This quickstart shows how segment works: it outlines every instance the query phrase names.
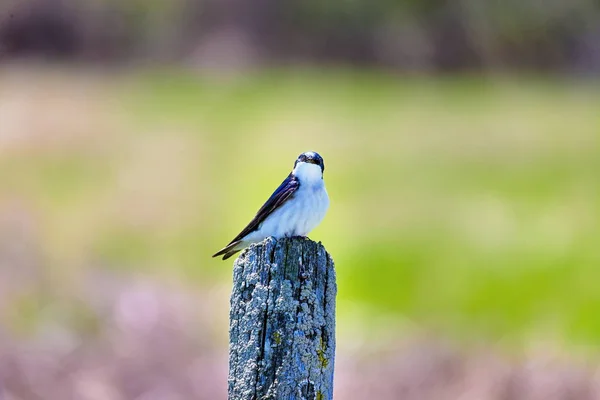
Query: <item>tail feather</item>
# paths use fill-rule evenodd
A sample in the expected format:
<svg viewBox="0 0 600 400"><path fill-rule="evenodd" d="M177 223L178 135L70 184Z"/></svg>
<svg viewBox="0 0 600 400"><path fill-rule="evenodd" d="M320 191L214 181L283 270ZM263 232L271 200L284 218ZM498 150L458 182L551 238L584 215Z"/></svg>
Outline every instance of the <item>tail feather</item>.
<svg viewBox="0 0 600 400"><path fill-rule="evenodd" d="M245 246L242 240L238 240L231 243L213 255L212 257L217 257L223 255L222 259L225 260L229 258L244 248Z"/></svg>

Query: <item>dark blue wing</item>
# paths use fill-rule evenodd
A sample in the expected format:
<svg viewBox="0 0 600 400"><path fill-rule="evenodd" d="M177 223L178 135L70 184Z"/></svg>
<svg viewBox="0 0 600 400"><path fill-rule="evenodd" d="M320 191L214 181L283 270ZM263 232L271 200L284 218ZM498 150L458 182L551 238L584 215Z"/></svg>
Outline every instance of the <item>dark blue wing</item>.
<svg viewBox="0 0 600 400"><path fill-rule="evenodd" d="M241 239L250 233L258 229L261 223L274 211L282 205L289 199L290 199L299 187L299 182L291 173L281 184L259 210L251 222L232 240L230 244Z"/></svg>

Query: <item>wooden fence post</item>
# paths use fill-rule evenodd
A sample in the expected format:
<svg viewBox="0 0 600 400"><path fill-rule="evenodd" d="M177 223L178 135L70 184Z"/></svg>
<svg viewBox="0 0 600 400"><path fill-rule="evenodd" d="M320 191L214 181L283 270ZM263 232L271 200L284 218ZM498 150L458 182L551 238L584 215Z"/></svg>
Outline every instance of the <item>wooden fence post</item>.
<svg viewBox="0 0 600 400"><path fill-rule="evenodd" d="M296 237L275 240L271 238L250 247L239 256L234 265L230 318L229 369L228 386L229 400L329 400L333 398L333 385L335 342L335 298L337 290L333 260L322 245L305 238Z"/></svg>

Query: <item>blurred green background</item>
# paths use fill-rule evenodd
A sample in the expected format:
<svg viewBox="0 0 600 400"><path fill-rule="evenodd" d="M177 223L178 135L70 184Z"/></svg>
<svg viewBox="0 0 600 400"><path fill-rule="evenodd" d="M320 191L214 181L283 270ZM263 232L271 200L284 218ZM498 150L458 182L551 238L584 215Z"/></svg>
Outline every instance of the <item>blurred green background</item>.
<svg viewBox="0 0 600 400"><path fill-rule="evenodd" d="M44 1L31 8L8 2L0 25L0 336L8 338L0 349L14 364L0 362L0 383L3 381L12 399L36 398L32 393L53 387L49 399L79 393L77 398L134 398L137 391L118 384L122 361L116 349L129 347L121 320L140 313L152 321L147 331L132 330L134 343L158 326L172 326L170 312L189 308L194 322L183 323L168 342L184 341L202 368L221 372L206 382L216 389L149 391L148 398L224 398L231 263L209 257L241 230L288 172L299 152L316 150L325 158L325 178L332 204L326 219L309 237L322 241L337 263L338 293L338 354L341 354L335 382L340 398L353 393L361 398L351 382L361 382L366 394L380 393L378 399L405 392L393 387L387 393L372 389L381 383L376 369L386 365L388 375L403 376L397 366L374 361L375 369L357 360L381 360L381 349L412 366L402 346L427 336L432 343L451 343L461 364L478 363L477 349L486 348L512 368L557 353L570 369L581 361L594 373L600 343L600 84L597 81L597 48L583 46L596 34L592 23L600 10L585 2L558 2L549 7L505 4L508 17L531 7L509 24L488 5L462 4L373 10L361 1L331 9L312 4L305 15L295 10L296 2L268 3L245 9L246 20L233 4L174 2L170 13L159 2L145 9L135 2L113 5L107 1L96 5L107 14L68 2ZM95 397L76 392L62 392L66 385L17 384L29 370L22 361L23 349L61 348L61 342L83 350L82 365L109 365L95 360L109 346L114 375L101 381L114 391ZM578 397L538 397L595 399L596 379L582 377L572 387L595 388ZM462 392L411 392L419 399L459 398ZM388 47L383 51L372 33L385 28ZM140 281L156 289L129 296ZM457 379L468 381L477 368L465 367ZM517 392L508 398L537 398L535 392ZM503 398L495 389L473 398ZM143 367L125 368L136 376L146 376ZM169 369L177 371L193 361L177 361ZM428 368L422 375L443 376ZM441 377L431 387L446 387ZM151 354L155 341L142 350ZM591 25L577 23L584 15ZM71 346L60 357L72 354Z"/></svg>
<svg viewBox="0 0 600 400"><path fill-rule="evenodd" d="M461 335L481 334L493 339L507 336L521 340L535 334L550 334L555 339L600 345L598 273L600 228L598 211L600 152L600 88L561 80L537 80L457 78L398 78L391 75L354 72L269 71L217 83L179 70L95 78L91 87L85 76L56 72L49 81L31 83L13 96L55 96L54 90L73 90L63 104L44 104L47 119L79 119L60 131L42 118L29 121L41 131L7 140L0 170L5 201L25 201L36 210L45 252L52 268L97 262L116 268L141 268L145 273L172 274L205 286L230 280L230 263L210 259L211 254L240 230L289 171L298 153L313 148L326 158L326 182L333 204L325 222L310 236L324 243L337 261L340 284L340 318L352 319L356 306L369 308L361 318L393 313ZM79 96L92 96L90 107L78 108Z"/></svg>

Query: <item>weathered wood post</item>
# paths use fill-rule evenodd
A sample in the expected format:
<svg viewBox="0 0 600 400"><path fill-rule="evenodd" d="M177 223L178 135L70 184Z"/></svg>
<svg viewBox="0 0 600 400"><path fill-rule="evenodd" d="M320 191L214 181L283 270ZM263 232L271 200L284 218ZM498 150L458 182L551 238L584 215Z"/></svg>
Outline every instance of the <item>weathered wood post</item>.
<svg viewBox="0 0 600 400"><path fill-rule="evenodd" d="M328 400L333 398L333 385L335 342L335 300L337 288L333 260L322 245L305 238L296 237L276 240L271 238L250 247L239 256L234 265L230 318L229 371L228 384L229 400Z"/></svg>

